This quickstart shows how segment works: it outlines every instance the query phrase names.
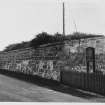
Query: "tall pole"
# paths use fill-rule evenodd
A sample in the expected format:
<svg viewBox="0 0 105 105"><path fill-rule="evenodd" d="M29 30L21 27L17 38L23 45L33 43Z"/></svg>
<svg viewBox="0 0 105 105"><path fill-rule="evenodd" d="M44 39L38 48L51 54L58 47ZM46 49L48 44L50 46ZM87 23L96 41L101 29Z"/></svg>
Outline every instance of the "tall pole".
<svg viewBox="0 0 105 105"><path fill-rule="evenodd" d="M65 37L65 6L63 1L63 34Z"/></svg>

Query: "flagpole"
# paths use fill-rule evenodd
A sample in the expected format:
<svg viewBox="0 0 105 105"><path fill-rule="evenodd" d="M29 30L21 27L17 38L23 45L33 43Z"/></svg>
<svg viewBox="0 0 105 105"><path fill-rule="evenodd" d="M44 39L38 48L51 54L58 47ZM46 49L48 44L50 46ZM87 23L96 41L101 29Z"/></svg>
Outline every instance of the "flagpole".
<svg viewBox="0 0 105 105"><path fill-rule="evenodd" d="M65 5L63 1L63 34L65 37Z"/></svg>

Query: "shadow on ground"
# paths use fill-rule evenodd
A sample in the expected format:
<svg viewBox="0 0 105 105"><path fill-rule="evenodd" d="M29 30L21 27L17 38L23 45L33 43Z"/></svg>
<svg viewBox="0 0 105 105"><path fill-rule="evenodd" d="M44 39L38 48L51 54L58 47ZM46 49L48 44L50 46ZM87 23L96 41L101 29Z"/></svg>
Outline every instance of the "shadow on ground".
<svg viewBox="0 0 105 105"><path fill-rule="evenodd" d="M64 93L69 94L73 96L76 96L81 97L85 99L92 99L96 98L105 97L100 95L95 94L91 94L87 92L81 91L79 89L72 87L64 85L62 83L52 80L50 80L36 76L28 75L20 73L12 72L10 71L0 70L0 73L8 76L16 78L20 80L22 80L26 82L29 82L42 87L46 87L46 88L50 89Z"/></svg>

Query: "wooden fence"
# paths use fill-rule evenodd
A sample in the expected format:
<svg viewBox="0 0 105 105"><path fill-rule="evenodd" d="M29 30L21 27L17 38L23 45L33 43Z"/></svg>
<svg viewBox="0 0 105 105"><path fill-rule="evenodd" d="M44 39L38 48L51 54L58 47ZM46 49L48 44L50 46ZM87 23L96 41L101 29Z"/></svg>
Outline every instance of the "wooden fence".
<svg viewBox="0 0 105 105"><path fill-rule="evenodd" d="M67 71L62 71L61 75L62 77L62 83L72 86L78 88L85 90L94 92L99 93L105 95L105 75L103 75L99 73L85 73L81 72Z"/></svg>

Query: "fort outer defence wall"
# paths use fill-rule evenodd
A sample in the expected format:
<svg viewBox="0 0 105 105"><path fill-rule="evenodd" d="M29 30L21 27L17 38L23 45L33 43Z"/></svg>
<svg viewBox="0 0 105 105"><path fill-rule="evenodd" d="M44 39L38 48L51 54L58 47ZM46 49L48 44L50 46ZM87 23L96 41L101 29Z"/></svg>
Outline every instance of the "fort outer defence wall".
<svg viewBox="0 0 105 105"><path fill-rule="evenodd" d="M95 48L96 58L96 69L100 71L105 71L104 66L105 63L104 62L105 55L104 54L104 50L98 50L101 48L103 49L104 47L98 47L96 46L103 45L105 44L99 44L101 43L96 44L97 40L102 42L103 43L104 43L103 38L98 38L94 39L94 38L92 39L88 39L82 40L80 44L79 44L78 40L73 40L73 44L71 41L67 40L62 43L58 43L45 45L41 46L40 47L36 49L30 48L20 50L16 50L7 52L1 52L0 55L0 69L16 72L21 72L25 74L37 75L45 78L60 81L61 77L61 74L60 74L62 70L65 71L71 71L82 72L87 73L86 60L86 48L89 47L93 47ZM94 71L90 71L91 73Z"/></svg>
<svg viewBox="0 0 105 105"><path fill-rule="evenodd" d="M60 81L60 71L62 68L62 60L60 56L62 56L61 52L62 48L62 44L57 45L56 43L56 45L46 46L46 45L36 49L30 48L20 50L16 50L7 52L1 52L0 55L0 69L16 72L21 72L25 74L36 75L40 76L44 78L51 79L55 80Z"/></svg>
<svg viewBox="0 0 105 105"><path fill-rule="evenodd" d="M62 70L80 70L85 70L86 68L84 56L86 56L82 53L79 54L77 49L74 47L66 41L62 43L51 44L47 45L44 45L36 49L30 48L20 50L16 50L7 52L1 52L0 55L0 69L16 72L21 72L25 74L37 75L42 77L44 78L51 79L55 80L60 81L61 77L61 74L60 74ZM69 48L71 49L68 49Z"/></svg>

